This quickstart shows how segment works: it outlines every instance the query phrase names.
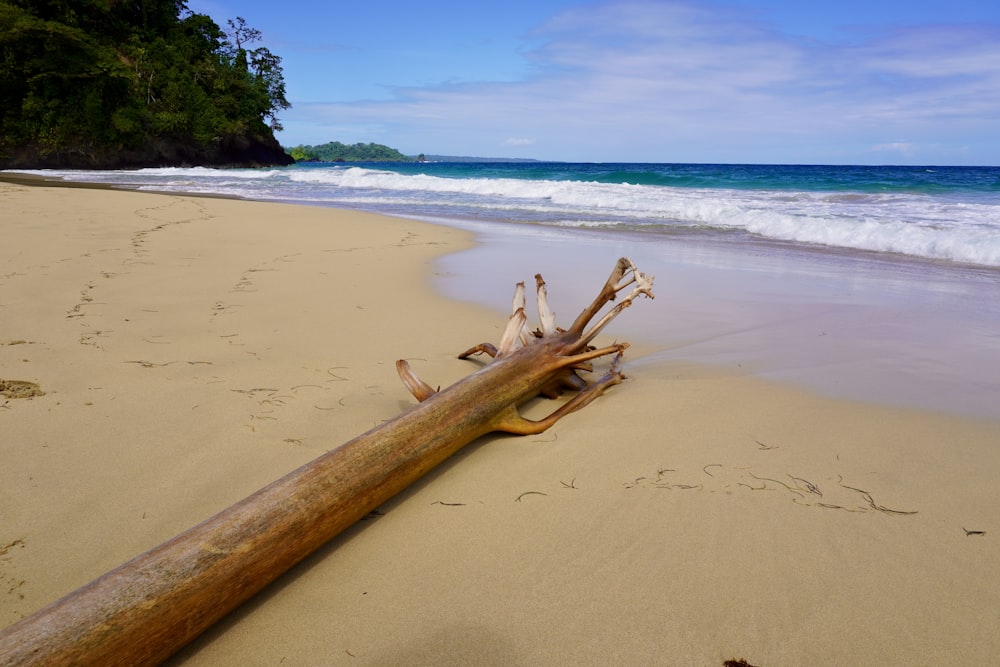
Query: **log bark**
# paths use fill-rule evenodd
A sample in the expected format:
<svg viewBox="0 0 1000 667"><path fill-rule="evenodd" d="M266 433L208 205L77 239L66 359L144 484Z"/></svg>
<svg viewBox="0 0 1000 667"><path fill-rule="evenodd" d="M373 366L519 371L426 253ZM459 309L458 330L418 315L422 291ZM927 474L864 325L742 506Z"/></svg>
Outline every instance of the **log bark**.
<svg viewBox="0 0 1000 667"><path fill-rule="evenodd" d="M531 332L526 325L523 282L517 287L511 316L498 347L484 342L459 355L462 359L483 352L495 359L446 390L437 391L415 376L405 360L396 362L399 375L420 404L303 466L202 523L122 565L0 632L0 665L147 665L163 661L287 570L473 440L494 430L518 434L541 433L569 412L582 408L624 377L618 366L626 342L595 349L589 344L608 323L639 296L652 297L652 278L640 273L631 261L622 257L596 299L567 330L557 328L547 303L544 280L536 276L541 329ZM540 422L520 417L516 406L540 394L555 395L566 388L578 393ZM591 370L590 360L615 354L610 370L594 382L585 381L578 373ZM631 285L630 292L593 324L601 310Z"/></svg>

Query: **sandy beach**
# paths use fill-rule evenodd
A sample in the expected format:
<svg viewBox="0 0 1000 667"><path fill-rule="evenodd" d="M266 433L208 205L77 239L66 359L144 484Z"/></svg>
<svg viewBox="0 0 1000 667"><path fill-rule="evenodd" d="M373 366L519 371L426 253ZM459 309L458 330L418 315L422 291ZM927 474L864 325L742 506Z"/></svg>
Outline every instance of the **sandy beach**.
<svg viewBox="0 0 1000 667"><path fill-rule="evenodd" d="M626 382L541 436L481 438L296 568L171 660L176 665L475 665L624 664L715 665L741 657L754 666L989 664L1000 649L1000 545L1000 421L824 397L798 386L675 358L642 361L657 346L630 333ZM428 383L445 387L478 367L454 356L471 345L500 338L508 300L489 308L447 299L431 288L438 258L474 244L472 233L448 227L345 210L207 198L0 182L0 601L0 627L5 627L415 403L394 372L394 361L405 357ZM601 264L581 266L579 280L598 290L617 257L612 250ZM671 316L661 296L634 309ZM540 401L528 413L542 415L551 408ZM599 343L620 337L613 325ZM561 307L562 323L577 314Z"/></svg>

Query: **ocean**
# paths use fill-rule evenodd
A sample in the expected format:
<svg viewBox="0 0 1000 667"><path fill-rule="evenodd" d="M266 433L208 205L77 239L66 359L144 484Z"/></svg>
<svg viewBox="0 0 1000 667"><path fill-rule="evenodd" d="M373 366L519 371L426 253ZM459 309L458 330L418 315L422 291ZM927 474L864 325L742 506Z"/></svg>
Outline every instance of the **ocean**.
<svg viewBox="0 0 1000 667"><path fill-rule="evenodd" d="M399 215L594 230L610 233L698 237L744 244L772 241L893 254L1000 268L1000 167L813 166L514 162L454 162L442 163L300 164L281 169L226 170L190 168L97 172L40 172L72 180L99 182L153 190L205 193L371 210Z"/></svg>
<svg viewBox="0 0 1000 667"><path fill-rule="evenodd" d="M571 313L592 297L618 255L628 255L657 277L657 308L634 308L615 330L650 343L643 363L682 361L715 364L770 378L803 383L828 394L1000 419L1000 167L746 165L510 162L350 163L312 163L272 169L165 168L122 171L38 171L44 176L152 191L207 194L365 210L452 225L471 230L483 241L475 249L442 258L436 268L438 288L451 297L504 308L512 283L543 271L557 312Z"/></svg>

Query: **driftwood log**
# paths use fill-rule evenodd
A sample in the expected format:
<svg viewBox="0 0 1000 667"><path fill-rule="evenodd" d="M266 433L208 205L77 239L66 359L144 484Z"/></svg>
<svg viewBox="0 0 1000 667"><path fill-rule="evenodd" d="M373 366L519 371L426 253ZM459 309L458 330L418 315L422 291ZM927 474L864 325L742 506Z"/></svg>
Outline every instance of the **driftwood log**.
<svg viewBox="0 0 1000 667"><path fill-rule="evenodd" d="M618 367L625 342L595 349L590 343L608 323L639 296L652 297L652 278L640 273L631 261L622 257L595 301L565 330L556 327L541 276L536 276L541 329L531 332L526 325L524 283L517 285L512 314L498 346L484 343L462 353L461 359L483 352L495 358L478 371L440 392L416 377L405 360L396 362L401 379L421 403L412 409L312 461L211 518L113 570L0 632L0 665L139 665L160 663L301 560L473 440L493 430L521 434L541 433L566 414L585 406L624 377ZM578 392L549 416L537 422L520 417L516 407L539 394L554 396L566 388ZM582 380L577 371L592 371L590 360L615 354L610 370L594 382ZM629 292L594 322L603 309L631 286Z"/></svg>

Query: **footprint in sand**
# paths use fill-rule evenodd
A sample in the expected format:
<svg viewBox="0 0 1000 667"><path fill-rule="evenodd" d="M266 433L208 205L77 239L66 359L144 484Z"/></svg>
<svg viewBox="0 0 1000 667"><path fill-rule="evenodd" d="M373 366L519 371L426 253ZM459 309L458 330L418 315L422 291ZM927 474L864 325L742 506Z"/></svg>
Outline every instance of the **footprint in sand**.
<svg viewBox="0 0 1000 667"><path fill-rule="evenodd" d="M0 379L0 394L10 399L28 398L45 395L38 384L28 381Z"/></svg>

